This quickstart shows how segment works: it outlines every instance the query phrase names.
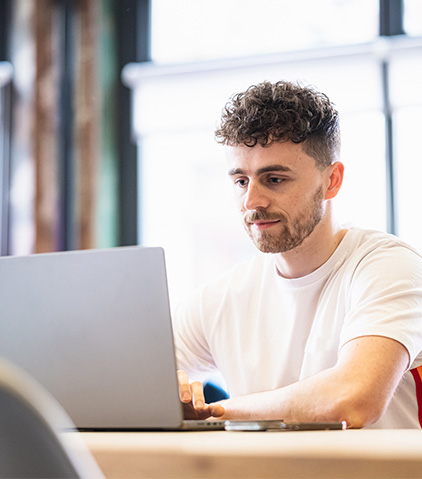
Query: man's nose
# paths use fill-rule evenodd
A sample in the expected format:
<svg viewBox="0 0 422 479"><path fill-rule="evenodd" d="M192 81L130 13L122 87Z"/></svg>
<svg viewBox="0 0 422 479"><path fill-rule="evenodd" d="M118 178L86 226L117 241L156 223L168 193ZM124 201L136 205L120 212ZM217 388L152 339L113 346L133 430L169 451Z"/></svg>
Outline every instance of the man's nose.
<svg viewBox="0 0 422 479"><path fill-rule="evenodd" d="M264 190L263 186L258 183L250 181L244 200L243 205L245 209L249 210L266 209L269 205L269 199Z"/></svg>

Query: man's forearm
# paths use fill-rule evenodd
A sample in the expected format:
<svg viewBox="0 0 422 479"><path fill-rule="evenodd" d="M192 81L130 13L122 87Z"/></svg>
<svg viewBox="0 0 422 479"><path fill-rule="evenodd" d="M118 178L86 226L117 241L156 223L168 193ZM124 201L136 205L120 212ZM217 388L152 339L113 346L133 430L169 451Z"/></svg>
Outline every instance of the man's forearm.
<svg viewBox="0 0 422 479"><path fill-rule="evenodd" d="M352 340L344 346L336 366L282 388L237 397L221 402L225 410L224 419L283 419L287 421L346 421L349 427L362 427L378 420L386 409L406 369L409 360L407 350L399 343L388 338L369 336Z"/></svg>
<svg viewBox="0 0 422 479"><path fill-rule="evenodd" d="M346 421L349 427L361 427L374 418L367 412L363 414L365 409L371 409L368 404L364 408L353 398L353 394L339 388L338 384L333 383L334 375L331 370L327 370L315 376L298 382L283 388L241 396L219 402L225 409L224 419L250 420L269 419L282 419L286 421Z"/></svg>

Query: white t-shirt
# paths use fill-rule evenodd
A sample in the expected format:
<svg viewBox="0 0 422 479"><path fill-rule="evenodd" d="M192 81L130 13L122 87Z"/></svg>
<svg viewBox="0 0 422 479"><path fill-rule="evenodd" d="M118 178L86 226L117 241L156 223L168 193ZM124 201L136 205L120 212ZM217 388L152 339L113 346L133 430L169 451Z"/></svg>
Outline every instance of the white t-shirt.
<svg viewBox="0 0 422 479"><path fill-rule="evenodd" d="M249 262L238 265L227 274L199 289L191 298L176 309L173 316L178 366L197 378L217 370L221 372L232 397L239 395L283 387L335 365L341 346L353 338L369 335L385 336L401 342L409 353L410 365L385 414L373 427L397 428L422 427L417 416L422 413L422 397L416 395L415 368L422 366L422 258L418 253L394 236L379 232L352 228L326 263L307 276L295 279L282 278L277 272L274 255L260 253Z"/></svg>

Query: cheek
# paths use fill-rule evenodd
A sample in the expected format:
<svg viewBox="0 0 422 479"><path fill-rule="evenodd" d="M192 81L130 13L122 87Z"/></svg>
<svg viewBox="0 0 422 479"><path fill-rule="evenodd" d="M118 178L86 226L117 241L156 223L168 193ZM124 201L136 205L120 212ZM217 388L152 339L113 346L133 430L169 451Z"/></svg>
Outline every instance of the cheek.
<svg viewBox="0 0 422 479"><path fill-rule="evenodd" d="M311 182L307 187L301 188L294 197L294 203L303 208L310 205L315 201L316 197L322 197L322 184L315 184L315 182Z"/></svg>
<svg viewBox="0 0 422 479"><path fill-rule="evenodd" d="M302 195L298 194L286 194L274 202L274 207L281 210L292 213L294 216L294 211L301 210L303 201L304 199Z"/></svg>

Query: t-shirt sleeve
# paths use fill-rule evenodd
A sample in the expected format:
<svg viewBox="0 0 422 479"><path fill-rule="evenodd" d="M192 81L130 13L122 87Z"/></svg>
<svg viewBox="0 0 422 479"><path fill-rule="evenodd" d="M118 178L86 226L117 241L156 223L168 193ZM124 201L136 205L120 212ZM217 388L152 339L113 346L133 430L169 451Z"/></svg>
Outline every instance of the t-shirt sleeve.
<svg viewBox="0 0 422 479"><path fill-rule="evenodd" d="M409 353L410 361L409 366L416 367L422 363L422 257L413 250L399 243L383 245L371 251L363 257L353 272L348 293L349 306L340 338L340 344L344 344L352 339L362 336L375 335L388 337L397 341L404 345Z"/></svg>
<svg viewBox="0 0 422 479"><path fill-rule="evenodd" d="M193 293L189 299L177 305L172 314L175 349L178 368L187 372L191 379L202 380L216 369L203 328L202 295L202 290L199 289Z"/></svg>

